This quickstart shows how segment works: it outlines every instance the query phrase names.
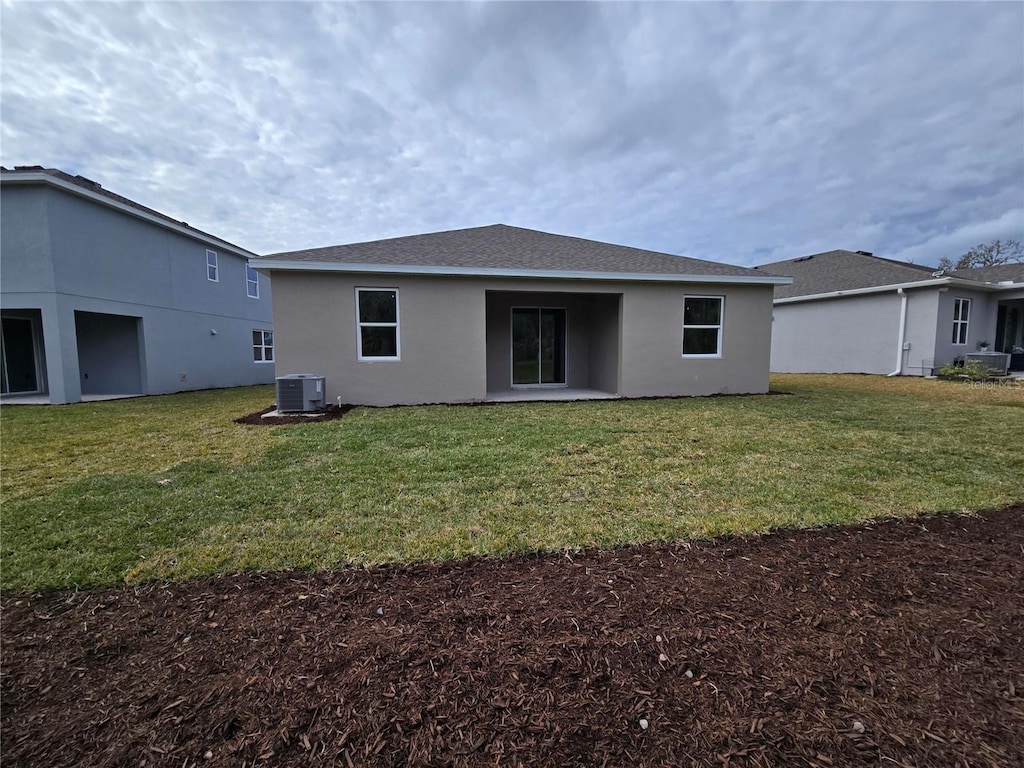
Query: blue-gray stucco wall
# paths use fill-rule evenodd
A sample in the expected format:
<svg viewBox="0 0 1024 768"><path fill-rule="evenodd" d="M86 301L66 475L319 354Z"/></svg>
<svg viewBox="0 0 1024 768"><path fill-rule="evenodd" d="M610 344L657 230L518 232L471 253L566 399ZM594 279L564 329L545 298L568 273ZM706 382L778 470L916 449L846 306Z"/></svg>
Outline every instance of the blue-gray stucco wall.
<svg viewBox="0 0 1024 768"><path fill-rule="evenodd" d="M75 320L82 394L103 394L123 390L140 392L144 389L141 371L140 319L117 315L75 312Z"/></svg>
<svg viewBox="0 0 1024 768"><path fill-rule="evenodd" d="M5 184L0 191L0 306L4 309L38 309L41 313L48 395L53 403L77 402L83 394L159 394L185 390L273 382L274 365L252 361L252 330L272 329L270 279L259 275L259 299L247 297L244 253L203 241L94 201L42 184ZM209 281L206 269L207 248L218 253L219 281ZM132 362L129 327L137 328L136 363Z"/></svg>

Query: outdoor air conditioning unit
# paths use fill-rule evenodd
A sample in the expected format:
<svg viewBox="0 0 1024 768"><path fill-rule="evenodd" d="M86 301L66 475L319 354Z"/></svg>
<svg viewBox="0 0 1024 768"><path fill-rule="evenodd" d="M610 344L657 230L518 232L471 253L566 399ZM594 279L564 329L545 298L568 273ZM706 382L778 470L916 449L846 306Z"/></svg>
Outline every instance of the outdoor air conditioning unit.
<svg viewBox="0 0 1024 768"><path fill-rule="evenodd" d="M322 410L325 405L325 377L312 374L291 374L276 378L277 402L277 409L279 413L311 412Z"/></svg>

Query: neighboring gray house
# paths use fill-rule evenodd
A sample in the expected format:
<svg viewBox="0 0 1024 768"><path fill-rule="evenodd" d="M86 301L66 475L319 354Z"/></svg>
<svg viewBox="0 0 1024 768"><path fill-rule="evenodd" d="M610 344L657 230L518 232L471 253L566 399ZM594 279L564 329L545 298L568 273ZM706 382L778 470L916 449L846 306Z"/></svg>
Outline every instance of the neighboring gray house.
<svg viewBox="0 0 1024 768"><path fill-rule="evenodd" d="M3 399L72 403L93 396L169 393L182 390L254 384L273 381L273 345L269 279L246 266L249 252L106 190L85 178L35 166L0 171L0 329Z"/></svg>
<svg viewBox="0 0 1024 768"><path fill-rule="evenodd" d="M771 369L777 372L851 372L881 374L927 375L958 357L974 354L996 366L1009 362L1009 370L1024 370L1024 263L944 272L936 269L880 258L863 251L836 250L758 266L760 272L794 277L792 285L780 286L775 291ZM981 342L989 342L988 358L980 348Z"/></svg>
<svg viewBox="0 0 1024 768"><path fill-rule="evenodd" d="M481 401L491 399L685 395L767 392L768 388L772 289L789 281L749 269L502 225L482 227L270 255L253 262L273 276L277 374L325 374L328 400L370 405Z"/></svg>

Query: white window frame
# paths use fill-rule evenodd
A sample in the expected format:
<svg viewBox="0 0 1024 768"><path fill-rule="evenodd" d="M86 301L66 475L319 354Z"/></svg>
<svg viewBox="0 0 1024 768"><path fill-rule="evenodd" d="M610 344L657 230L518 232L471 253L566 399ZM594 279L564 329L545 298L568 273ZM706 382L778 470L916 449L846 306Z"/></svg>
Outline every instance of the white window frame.
<svg viewBox="0 0 1024 768"><path fill-rule="evenodd" d="M212 250L208 249L206 251L207 273L208 280L212 282L219 282L219 276L218 253Z"/></svg>
<svg viewBox="0 0 1024 768"><path fill-rule="evenodd" d="M968 343L969 333L969 327L971 304L971 299L962 297L955 297L953 307L953 325L952 344L955 346L963 346ZM964 312L966 307L966 317ZM958 338L963 338L959 342Z"/></svg>
<svg viewBox="0 0 1024 768"><path fill-rule="evenodd" d="M259 299L259 276L255 268L247 263L245 268L246 278L246 293L248 298ZM253 278L248 277L251 271ZM252 286L253 290L251 292L249 287Z"/></svg>
<svg viewBox="0 0 1024 768"><path fill-rule="evenodd" d="M274 364L274 351L273 330L255 328L251 330L253 334L261 333L261 344L256 344L254 339L252 346L254 356L252 361L256 364ZM271 354L268 360L265 352L269 349ZM270 344L267 343L268 334L270 337ZM259 359L256 358L257 349L259 352Z"/></svg>
<svg viewBox="0 0 1024 768"><path fill-rule="evenodd" d="M399 288L395 287L377 287L365 286L355 288L355 308L357 355L358 361L376 362L401 361L400 306ZM393 292L395 296L395 322L360 322L360 295L362 291L371 292ZM362 327L386 327L395 329L395 348L396 354L392 356L364 356L362 346Z"/></svg>
<svg viewBox="0 0 1024 768"><path fill-rule="evenodd" d="M696 358L715 359L723 357L723 346L724 315L725 295L720 295L685 294L683 298L683 309L681 343L682 357L687 359ZM685 304L688 299L717 299L720 305L719 318L718 324L709 324L687 325L685 315ZM685 348L685 337L687 329L717 329L716 353L686 353Z"/></svg>

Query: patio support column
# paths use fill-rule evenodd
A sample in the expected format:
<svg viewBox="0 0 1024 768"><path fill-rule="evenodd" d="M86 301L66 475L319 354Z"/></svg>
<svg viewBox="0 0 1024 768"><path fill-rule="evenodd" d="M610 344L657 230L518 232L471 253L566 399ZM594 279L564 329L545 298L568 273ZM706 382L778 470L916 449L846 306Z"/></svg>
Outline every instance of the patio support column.
<svg viewBox="0 0 1024 768"><path fill-rule="evenodd" d="M42 326L48 393L51 404L63 404L81 402L81 386L79 376L78 354L73 308L62 312L58 298L56 295L45 298L41 303Z"/></svg>

